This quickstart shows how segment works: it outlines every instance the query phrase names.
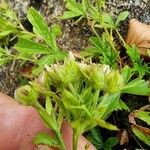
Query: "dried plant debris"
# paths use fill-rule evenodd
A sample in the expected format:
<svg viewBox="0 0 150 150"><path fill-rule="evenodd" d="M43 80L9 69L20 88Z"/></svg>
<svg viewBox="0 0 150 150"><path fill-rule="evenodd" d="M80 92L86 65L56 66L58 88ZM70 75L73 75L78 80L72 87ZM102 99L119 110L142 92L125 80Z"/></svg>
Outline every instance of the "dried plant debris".
<svg viewBox="0 0 150 150"><path fill-rule="evenodd" d="M135 19L132 19L129 23L129 28L126 40L127 44L131 45L134 44L137 46L141 55L148 56L148 49L150 49L150 25L149 25L142 23Z"/></svg>
<svg viewBox="0 0 150 150"><path fill-rule="evenodd" d="M142 109L136 110L130 113L129 118L129 122L133 124L131 126L133 133L134 131L134 133L139 139L145 143L150 146L150 127L149 129L150 123L150 105L148 105L145 107L140 108ZM149 126L148 127L144 127L136 123L135 117L136 118L137 118L145 122L147 122L145 123Z"/></svg>

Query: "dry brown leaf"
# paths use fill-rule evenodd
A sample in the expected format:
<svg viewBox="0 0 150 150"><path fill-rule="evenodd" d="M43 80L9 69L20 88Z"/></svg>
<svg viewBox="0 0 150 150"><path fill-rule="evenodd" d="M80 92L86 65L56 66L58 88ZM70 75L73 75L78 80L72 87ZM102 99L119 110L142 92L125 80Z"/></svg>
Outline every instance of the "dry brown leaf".
<svg viewBox="0 0 150 150"><path fill-rule="evenodd" d="M137 112L143 110L141 111L148 110L150 109L150 105L145 105L147 106L142 107L138 110L136 110L132 111L129 115L129 122L132 123L131 127L132 129L135 128L137 129L146 135L150 136L150 128L144 127L140 125L137 124L135 120L136 116L136 114Z"/></svg>
<svg viewBox="0 0 150 150"><path fill-rule="evenodd" d="M132 19L129 23L129 27L127 36L126 41L126 43L130 45L135 44L139 49L140 54L146 56L148 55L147 52L148 49L150 49L150 25L149 25L142 23L135 19Z"/></svg>
<svg viewBox="0 0 150 150"><path fill-rule="evenodd" d="M129 138L128 134L126 130L123 130L122 134L121 132L120 141L120 145L125 145L129 143Z"/></svg>
<svg viewBox="0 0 150 150"><path fill-rule="evenodd" d="M128 119L129 117L129 122L135 125L137 125L135 119L137 116L138 115L136 115L138 111L144 111L148 110L149 112L150 108L150 105L147 105L142 107L138 110L135 110L130 113Z"/></svg>
<svg viewBox="0 0 150 150"><path fill-rule="evenodd" d="M134 128L135 128L142 132L143 133L148 136L150 136L150 129L149 128L138 125L131 125L132 130Z"/></svg>

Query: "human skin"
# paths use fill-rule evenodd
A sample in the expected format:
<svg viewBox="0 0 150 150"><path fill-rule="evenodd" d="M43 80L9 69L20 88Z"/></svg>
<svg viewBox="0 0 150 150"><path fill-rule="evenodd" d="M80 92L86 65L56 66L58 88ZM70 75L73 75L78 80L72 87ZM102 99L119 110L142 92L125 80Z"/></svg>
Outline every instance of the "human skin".
<svg viewBox="0 0 150 150"><path fill-rule="evenodd" d="M1 93L0 94L0 149L3 150L33 150L37 147L31 143L35 135L41 131L47 132L47 133L51 134L51 131L45 127L38 114L34 108L29 106L23 106L19 104L13 99ZM67 123L63 123L62 129L64 141L66 146L67 150L72 150L72 130L68 124ZM89 150L95 150L94 146L90 143L82 136L79 138L78 145L78 150L83 150L85 149L85 145L89 144Z"/></svg>

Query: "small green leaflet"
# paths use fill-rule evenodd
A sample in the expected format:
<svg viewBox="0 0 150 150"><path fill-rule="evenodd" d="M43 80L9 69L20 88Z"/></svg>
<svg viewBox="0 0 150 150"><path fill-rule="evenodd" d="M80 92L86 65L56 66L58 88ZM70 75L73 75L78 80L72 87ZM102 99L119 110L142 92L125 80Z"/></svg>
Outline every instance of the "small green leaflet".
<svg viewBox="0 0 150 150"><path fill-rule="evenodd" d="M43 146L43 144L46 145L50 146L51 147L55 147L59 148L60 146L56 139L54 137L50 137L50 135L46 133L43 132L38 134L34 137L33 143L37 145L38 145L42 144Z"/></svg>
<svg viewBox="0 0 150 150"><path fill-rule="evenodd" d="M85 12L83 12L87 10L87 2L86 1L88 0L83 0L82 3L83 4L78 3L74 0L67 0L66 7L68 10L64 12L63 16L59 17L62 19L68 19L81 16L85 15Z"/></svg>
<svg viewBox="0 0 150 150"><path fill-rule="evenodd" d="M104 26L108 27L109 28L115 28L115 24L113 19L111 15L109 14L104 14L103 17Z"/></svg>
<svg viewBox="0 0 150 150"><path fill-rule="evenodd" d="M115 145L117 144L118 140L116 137L112 137L108 138L105 142L103 147L104 149L105 150L112 150Z"/></svg>
<svg viewBox="0 0 150 150"><path fill-rule="evenodd" d="M117 18L116 22L113 20L115 19L113 19L111 14L104 14L103 17L104 26L108 27L109 28L115 28L119 25L121 21L123 21L128 17L129 13L128 11L123 11L125 12L121 12Z"/></svg>
<svg viewBox="0 0 150 150"><path fill-rule="evenodd" d="M54 50L52 51L57 51L58 47L57 48L56 41L55 32L51 31L53 32L50 32L48 26L45 21L41 14L33 8L30 8L28 11L27 15L28 19L33 26L34 33L39 36L43 38L43 40Z"/></svg>
<svg viewBox="0 0 150 150"><path fill-rule="evenodd" d="M64 60L64 59L67 55L67 53L62 51L59 51L54 53L48 54L44 56L40 59L37 61L37 63L38 67L33 69L32 73L35 75L37 75L42 71L45 66L46 65L50 65L57 61L59 61Z"/></svg>
<svg viewBox="0 0 150 150"><path fill-rule="evenodd" d="M115 24L117 25L115 26L118 26L120 22L125 20L129 15L130 13L127 11L123 11L125 12L121 12L119 15Z"/></svg>
<svg viewBox="0 0 150 150"><path fill-rule="evenodd" d="M0 17L0 38L1 38L8 35L16 32L17 31L15 27L7 20L3 19L5 18Z"/></svg>

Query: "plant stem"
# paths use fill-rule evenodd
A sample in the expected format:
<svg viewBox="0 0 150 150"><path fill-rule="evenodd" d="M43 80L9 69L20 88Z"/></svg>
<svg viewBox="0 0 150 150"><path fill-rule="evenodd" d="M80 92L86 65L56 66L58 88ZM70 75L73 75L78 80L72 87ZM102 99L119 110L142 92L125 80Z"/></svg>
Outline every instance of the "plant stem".
<svg viewBox="0 0 150 150"><path fill-rule="evenodd" d="M60 145L61 145L60 150L66 150L65 144L64 144L62 136L60 133L60 131L57 132L56 130L55 133L57 137L58 141L59 139Z"/></svg>
<svg viewBox="0 0 150 150"><path fill-rule="evenodd" d="M77 150L78 143L79 135L76 131L77 130L73 130L73 150Z"/></svg>
<svg viewBox="0 0 150 150"><path fill-rule="evenodd" d="M115 30L123 44L124 44L125 47L126 45L126 44L120 33L119 33L117 29L115 29Z"/></svg>

